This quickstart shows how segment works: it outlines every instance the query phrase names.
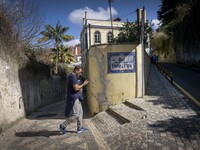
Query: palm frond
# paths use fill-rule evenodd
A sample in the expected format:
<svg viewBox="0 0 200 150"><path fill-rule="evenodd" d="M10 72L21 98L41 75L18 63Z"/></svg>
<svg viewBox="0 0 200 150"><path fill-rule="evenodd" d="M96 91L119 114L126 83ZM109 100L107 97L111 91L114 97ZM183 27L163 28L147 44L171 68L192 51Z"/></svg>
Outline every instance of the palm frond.
<svg viewBox="0 0 200 150"><path fill-rule="evenodd" d="M57 57L56 56L56 54L54 53L52 53L48 56L51 58Z"/></svg>
<svg viewBox="0 0 200 150"><path fill-rule="evenodd" d="M59 21L58 21L56 25L56 33L60 33L62 29L62 26Z"/></svg>
<svg viewBox="0 0 200 150"><path fill-rule="evenodd" d="M50 37L46 36L43 37L39 39L38 38L38 43L46 42L46 41L50 40Z"/></svg>
<svg viewBox="0 0 200 150"><path fill-rule="evenodd" d="M52 36L52 34L46 31L43 31L39 33L43 35L43 36L47 36L51 38Z"/></svg>
<svg viewBox="0 0 200 150"><path fill-rule="evenodd" d="M68 31L69 27L63 27L61 33L66 33L64 32Z"/></svg>
<svg viewBox="0 0 200 150"><path fill-rule="evenodd" d="M66 48L62 50L64 51L62 52L67 53L69 50L69 48Z"/></svg>
<svg viewBox="0 0 200 150"><path fill-rule="evenodd" d="M57 49L55 48L51 48L51 51L56 52L57 52Z"/></svg>
<svg viewBox="0 0 200 150"><path fill-rule="evenodd" d="M62 34L61 36L63 40L67 41L71 41L70 40L74 39L74 37L70 35L68 35Z"/></svg>
<svg viewBox="0 0 200 150"><path fill-rule="evenodd" d="M70 53L66 53L66 56L69 57L74 57L74 55Z"/></svg>
<svg viewBox="0 0 200 150"><path fill-rule="evenodd" d="M73 57L69 57L65 56L65 62L70 63L71 62L75 62L75 59Z"/></svg>
<svg viewBox="0 0 200 150"><path fill-rule="evenodd" d="M46 26L45 24L45 29L49 32L53 34L54 32L55 34L55 30L51 25L47 24Z"/></svg>

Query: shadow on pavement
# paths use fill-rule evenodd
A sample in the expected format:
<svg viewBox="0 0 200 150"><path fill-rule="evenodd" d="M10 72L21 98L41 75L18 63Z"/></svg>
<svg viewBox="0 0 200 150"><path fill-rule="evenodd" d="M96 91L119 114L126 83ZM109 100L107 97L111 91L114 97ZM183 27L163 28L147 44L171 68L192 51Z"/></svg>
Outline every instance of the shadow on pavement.
<svg viewBox="0 0 200 150"><path fill-rule="evenodd" d="M167 133L168 134L173 136L168 136L170 137L176 137L177 140L180 137L182 141L186 141L186 139L191 140L198 140L200 136L200 120L199 116L195 113L194 113L192 108L191 107L189 99L176 88L163 76L158 72L157 68L154 67L150 69L150 74L147 87L147 91L146 94L148 98L147 101L151 107L158 106L153 109L163 109L164 113L166 109L166 112L170 118L166 118L163 116L162 120L156 120L148 124L148 128L153 131L153 134L157 132L161 133L163 135L160 137L164 138L168 137ZM162 118L162 112L158 113L160 114ZM174 112L170 112L173 111L174 109ZM151 135L150 132L149 135Z"/></svg>
<svg viewBox="0 0 200 150"><path fill-rule="evenodd" d="M57 136L61 135L60 131L50 131L44 130L40 130L38 131L34 131L20 132L15 133L15 136L20 137L34 137L43 136L44 137ZM66 132L72 133L76 133L76 131L68 131Z"/></svg>
<svg viewBox="0 0 200 150"><path fill-rule="evenodd" d="M191 107L190 106L189 104L188 106L188 102L189 102L187 98L186 97L182 97L181 101L180 98L174 96L168 97L159 97L159 96L156 98L154 98L150 100L147 100L147 102L149 102L153 104L154 105L162 105L162 108L167 109L179 109L184 110Z"/></svg>
<svg viewBox="0 0 200 150"><path fill-rule="evenodd" d="M61 102L44 107L34 112L30 115L26 117L27 119L34 120L40 120L57 119L66 119L64 112L65 112L65 107L66 103L65 101L61 101ZM83 108L83 119L90 118L94 116L95 115L92 115L89 111L88 107L85 102L84 104L83 102L82 106Z"/></svg>
<svg viewBox="0 0 200 150"><path fill-rule="evenodd" d="M185 94L183 93L172 84L171 84L169 80L164 77L158 70L155 66L151 66L150 75L147 83L146 96L150 97L149 98L148 102L150 102L154 105L162 105L162 108L167 109L178 109L183 110L187 109L191 107L194 108L187 96L183 95ZM198 107L195 111L199 109Z"/></svg>
<svg viewBox="0 0 200 150"><path fill-rule="evenodd" d="M195 135L199 137L200 135L200 120L198 116L196 115L192 115L194 116L189 116L186 118L180 118L174 117L170 119L162 121L157 121L156 123L148 125L148 128L153 129L151 130L156 131L162 133L167 133L169 132L175 136L185 138L187 138L194 139L198 137L194 137Z"/></svg>
<svg viewBox="0 0 200 150"><path fill-rule="evenodd" d="M63 115L65 114L53 113L49 112L49 113L44 112L44 113L39 114L32 116L28 116L27 119L36 120L40 120L55 119L65 119L67 118Z"/></svg>

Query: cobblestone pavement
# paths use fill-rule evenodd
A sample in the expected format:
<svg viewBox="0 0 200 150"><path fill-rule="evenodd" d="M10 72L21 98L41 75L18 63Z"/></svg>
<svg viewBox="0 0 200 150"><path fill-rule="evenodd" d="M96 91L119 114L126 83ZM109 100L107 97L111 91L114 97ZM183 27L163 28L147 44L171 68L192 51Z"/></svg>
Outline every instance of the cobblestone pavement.
<svg viewBox="0 0 200 150"><path fill-rule="evenodd" d="M63 122L65 118L63 114L65 103L64 101L44 108L37 111L27 118L22 120L12 128L8 130L0 136L0 150L9 149L9 150L16 149L24 150L39 149L45 150L46 149L67 149L72 150L76 149L85 150L148 150L200 150L200 118L188 103L189 100L175 88L171 84L163 75L158 72L155 66L151 66L150 75L148 81L146 94L143 98L129 99L123 104L112 106L106 111L100 113L95 116L85 115L84 124L89 130L88 132L77 134L76 132L76 125L73 123L68 126L68 131L66 135L60 135L57 126L59 123Z"/></svg>

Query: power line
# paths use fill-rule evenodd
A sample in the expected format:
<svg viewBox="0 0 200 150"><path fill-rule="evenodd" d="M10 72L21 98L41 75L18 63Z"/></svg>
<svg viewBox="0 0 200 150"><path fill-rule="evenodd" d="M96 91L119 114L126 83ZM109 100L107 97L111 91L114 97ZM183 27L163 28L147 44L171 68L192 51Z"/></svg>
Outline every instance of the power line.
<svg viewBox="0 0 200 150"><path fill-rule="evenodd" d="M133 11L122 17L118 17L122 19L126 17L131 15L132 14L136 13L138 11L137 10Z"/></svg>

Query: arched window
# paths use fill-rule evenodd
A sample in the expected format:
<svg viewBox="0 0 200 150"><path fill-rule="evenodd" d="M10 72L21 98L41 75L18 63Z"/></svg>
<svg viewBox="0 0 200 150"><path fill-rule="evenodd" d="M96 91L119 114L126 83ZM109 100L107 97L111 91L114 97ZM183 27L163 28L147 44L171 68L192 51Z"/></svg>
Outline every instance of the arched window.
<svg viewBox="0 0 200 150"><path fill-rule="evenodd" d="M108 32L107 35L107 42L110 43L113 41L113 36L112 32Z"/></svg>
<svg viewBox="0 0 200 150"><path fill-rule="evenodd" d="M101 35L99 31L96 31L94 34L94 38L95 44L100 44L101 42Z"/></svg>

